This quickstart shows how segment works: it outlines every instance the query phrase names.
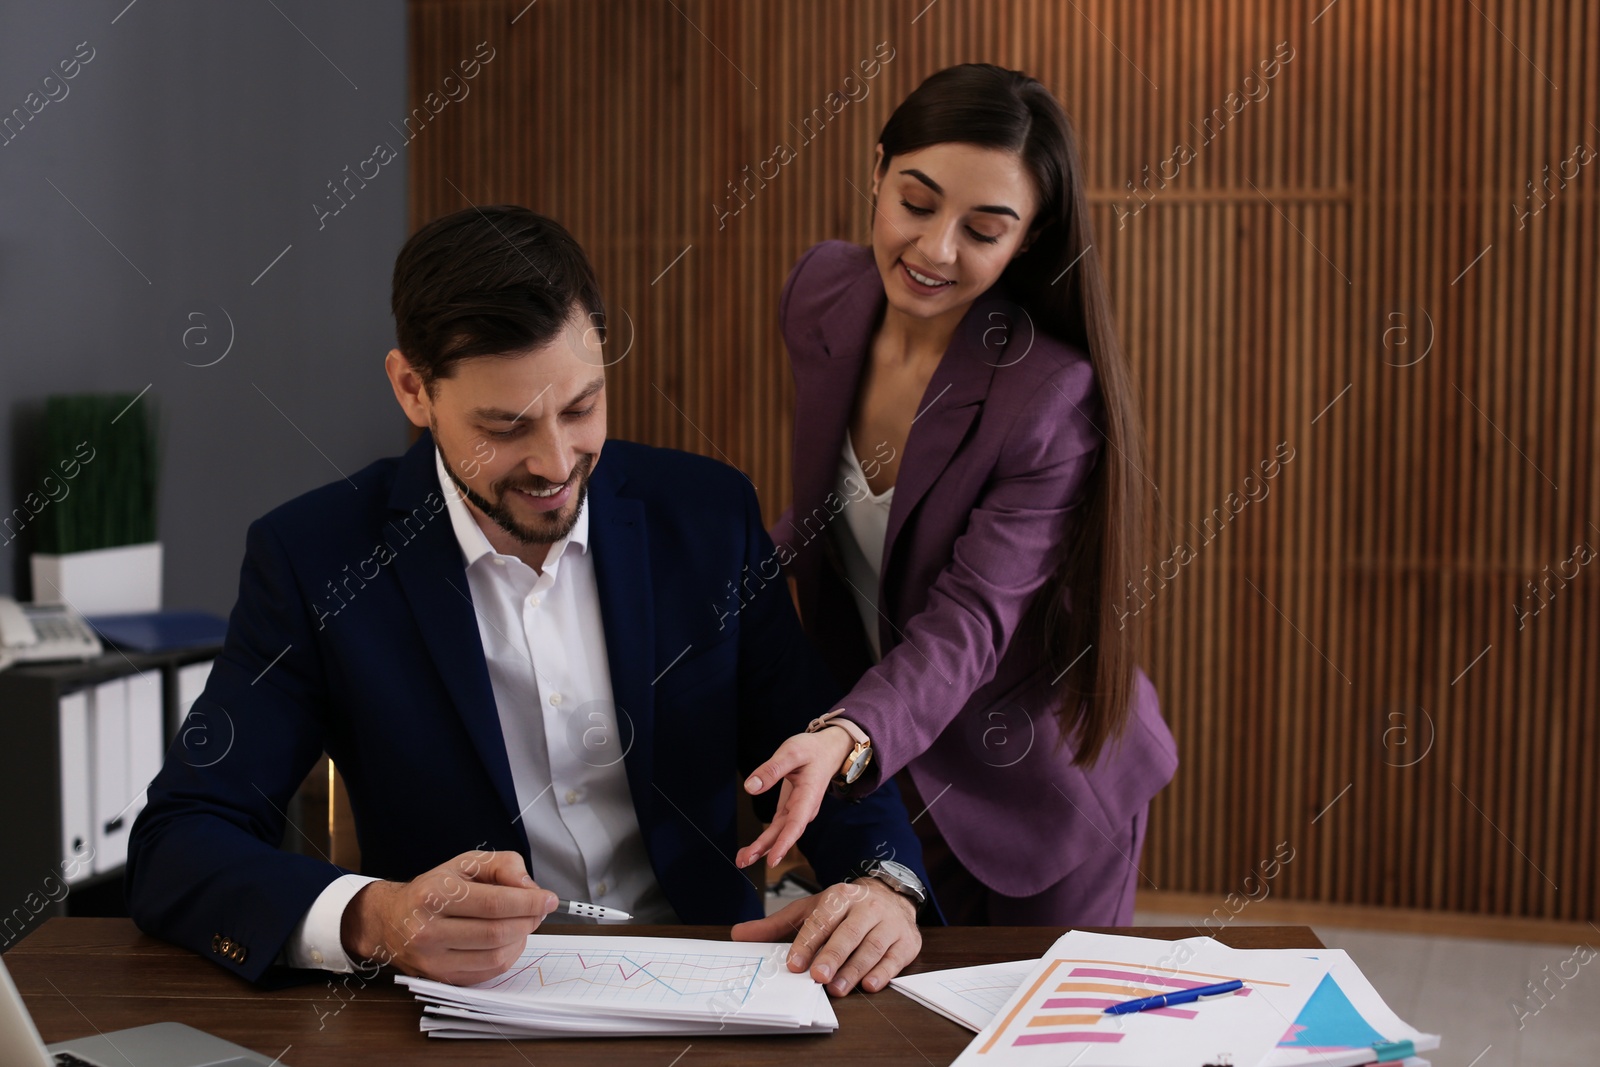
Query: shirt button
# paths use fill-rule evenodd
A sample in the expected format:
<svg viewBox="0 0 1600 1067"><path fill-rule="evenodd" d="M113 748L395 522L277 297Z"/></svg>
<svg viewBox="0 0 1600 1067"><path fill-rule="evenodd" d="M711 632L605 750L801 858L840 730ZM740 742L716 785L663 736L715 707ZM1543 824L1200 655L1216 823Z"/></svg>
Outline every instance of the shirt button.
<svg viewBox="0 0 1600 1067"><path fill-rule="evenodd" d="M529 601L530 606L536 608L540 606L541 600L540 596L534 595L535 596L530 596Z"/></svg>
<svg viewBox="0 0 1600 1067"><path fill-rule="evenodd" d="M507 564L503 558L495 557L494 560L495 565L501 566L505 566Z"/></svg>
<svg viewBox="0 0 1600 1067"><path fill-rule="evenodd" d="M597 897L605 895L608 889L607 883L601 881L595 888L595 894Z"/></svg>
<svg viewBox="0 0 1600 1067"><path fill-rule="evenodd" d="M565 797L567 803L572 804L576 803L579 797L578 791L570 789L566 792Z"/></svg>
<svg viewBox="0 0 1600 1067"><path fill-rule="evenodd" d="M559 691L551 695L549 699L551 704L554 706L559 706L562 702L563 698Z"/></svg>
<svg viewBox="0 0 1600 1067"><path fill-rule="evenodd" d="M311 958L313 962L320 965L324 962L324 958L322 954L319 950L313 950L311 953Z"/></svg>

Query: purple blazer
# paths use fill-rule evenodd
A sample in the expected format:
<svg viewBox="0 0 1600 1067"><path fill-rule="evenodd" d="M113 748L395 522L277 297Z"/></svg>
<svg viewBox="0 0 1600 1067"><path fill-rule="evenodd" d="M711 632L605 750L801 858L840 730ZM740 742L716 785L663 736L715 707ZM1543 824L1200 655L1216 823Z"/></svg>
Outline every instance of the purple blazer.
<svg viewBox="0 0 1600 1067"><path fill-rule="evenodd" d="M875 665L832 542L843 501L834 489L839 457L872 337L888 302L869 247L829 240L810 249L791 270L780 301L780 319L797 387L791 505L772 532L797 586L804 626L850 694L839 705L873 737L874 762L853 790L866 793L905 767L930 807L927 812L958 859L984 883L1006 896L1034 896L1066 876L1093 848L1127 840L1132 819L1174 775L1178 757L1149 678L1137 672L1134 711L1124 735L1088 772L1073 766L1054 717L1061 690L1054 688L1033 603L1049 583L1070 518L1103 440L1095 426L1099 402L1091 364L1085 353L1032 329L1030 317L997 286L978 299L962 320L932 378L905 445L888 523L879 589L881 662ZM855 442L864 463L876 451L870 442Z"/></svg>

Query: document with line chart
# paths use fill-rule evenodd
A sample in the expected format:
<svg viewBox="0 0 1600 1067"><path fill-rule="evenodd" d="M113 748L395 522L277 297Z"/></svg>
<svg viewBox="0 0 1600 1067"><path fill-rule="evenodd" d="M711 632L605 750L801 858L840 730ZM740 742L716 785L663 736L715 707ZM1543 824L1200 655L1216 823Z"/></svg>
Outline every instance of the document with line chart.
<svg viewBox="0 0 1600 1067"><path fill-rule="evenodd" d="M956 1061L957 1066L1071 1064L1075 1067L1204 1067L1209 1064L1257 1065L1274 1048L1328 972L1327 965L1311 959L1282 956L1254 958L1201 937L1177 942L1071 931L1057 941ZM1238 993L1205 1001L1122 1015L1107 1015L1104 1008L1119 1002L1233 980L1247 983Z"/></svg>
<svg viewBox="0 0 1600 1067"><path fill-rule="evenodd" d="M803 972L795 975L785 966L788 944L729 942L670 938L531 934L517 964L500 977L466 988L409 976L396 976L424 1006L421 1030L435 1037L555 1037L684 1034L812 1033L833 1031L838 1023L824 988Z"/></svg>
<svg viewBox="0 0 1600 1067"><path fill-rule="evenodd" d="M891 987L941 1015L973 1031L982 1030L1001 1009L1020 984L1036 969L1037 961L1031 959L898 976L890 980Z"/></svg>

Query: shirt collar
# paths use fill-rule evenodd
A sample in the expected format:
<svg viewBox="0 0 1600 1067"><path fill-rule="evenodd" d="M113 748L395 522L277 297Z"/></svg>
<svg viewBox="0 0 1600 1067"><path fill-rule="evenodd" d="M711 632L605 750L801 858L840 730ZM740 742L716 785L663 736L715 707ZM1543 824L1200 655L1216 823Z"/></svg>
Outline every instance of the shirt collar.
<svg viewBox="0 0 1600 1067"><path fill-rule="evenodd" d="M448 472L440 451L435 447L436 470L455 536L463 554L465 567L469 568L484 556L498 554L490 543ZM570 544L586 554L589 528L588 500L579 511L576 524L566 537L552 545L546 559L543 569L548 570L554 567Z"/></svg>

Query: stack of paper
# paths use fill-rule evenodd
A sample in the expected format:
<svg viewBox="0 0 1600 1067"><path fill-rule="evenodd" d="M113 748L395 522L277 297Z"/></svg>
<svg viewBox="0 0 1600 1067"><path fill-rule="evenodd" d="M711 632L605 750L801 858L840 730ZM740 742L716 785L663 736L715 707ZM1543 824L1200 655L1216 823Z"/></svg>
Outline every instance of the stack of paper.
<svg viewBox="0 0 1600 1067"><path fill-rule="evenodd" d="M1410 1067L1427 1067L1409 1053L1438 1048L1439 1037L1419 1032L1394 1015L1346 954L1337 950L1235 950L1205 936L1170 942L1139 938L1071 933L1057 942L1042 960L987 965L897 977L890 984L912 999L979 1034L958 1064L1054 1063L1062 1054L1077 1067L1128 1067L1139 1064L1230 1063L1237 1067L1290 1067L1295 1064L1336 1067L1402 1059ZM1104 1016L1106 1004L1168 990L1173 982L1215 983L1238 977L1263 993L1256 1007L1272 1006L1272 1013L1215 1010L1241 994L1196 1004L1122 1016ZM1249 1035L1235 1028L1256 1026Z"/></svg>
<svg viewBox="0 0 1600 1067"><path fill-rule="evenodd" d="M410 976L396 976L425 1006L420 1028L431 1036L447 1038L563 1038L595 1036L818 1033L836 1030L837 1020L825 990L805 972L792 973L785 964L790 945L646 937L579 936L531 934L517 964L504 975L474 986L462 987Z"/></svg>
<svg viewBox="0 0 1600 1067"><path fill-rule="evenodd" d="M931 1010L974 1032L980 1031L989 1024L1026 978L1038 968L1038 961L1030 959L898 976L890 980L891 987Z"/></svg>

